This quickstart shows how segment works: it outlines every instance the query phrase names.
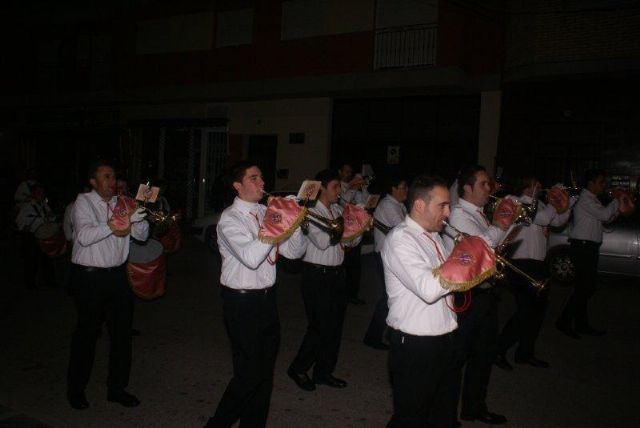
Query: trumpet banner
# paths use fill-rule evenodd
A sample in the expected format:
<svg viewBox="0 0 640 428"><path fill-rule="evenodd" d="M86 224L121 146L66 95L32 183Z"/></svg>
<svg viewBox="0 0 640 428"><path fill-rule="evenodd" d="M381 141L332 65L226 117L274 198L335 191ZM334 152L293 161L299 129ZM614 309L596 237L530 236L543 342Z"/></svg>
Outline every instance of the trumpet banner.
<svg viewBox="0 0 640 428"><path fill-rule="evenodd" d="M494 225L504 230L505 230L514 222L521 212L521 205L517 201L507 198L502 198L497 203L493 212L493 216L492 220Z"/></svg>
<svg viewBox="0 0 640 428"><path fill-rule="evenodd" d="M548 192L548 199L550 204L555 208L557 213L561 214L565 212L569 209L569 197L568 192L560 188L556 187L552 187Z"/></svg>
<svg viewBox="0 0 640 428"><path fill-rule="evenodd" d="M435 277L438 278L442 287L448 290L457 292L466 291L480 284L496 273L496 257L494 253L482 238L474 236L468 236L461 239L455 246L452 252L444 263L440 266L432 271Z"/></svg>
<svg viewBox="0 0 640 428"><path fill-rule="evenodd" d="M300 206L296 200L282 197L271 197L268 202L268 207L258 233L258 239L263 242L271 244L276 244L290 237L296 229L304 220L306 212L306 208Z"/></svg>
<svg viewBox="0 0 640 428"><path fill-rule="evenodd" d="M365 209L359 206L351 204L346 204L344 208L342 216L344 220L344 229L341 242L346 243L352 241L360 236L372 227L373 223L373 218Z"/></svg>
<svg viewBox="0 0 640 428"><path fill-rule="evenodd" d="M133 199L126 197L120 196L117 200L116 206L113 208L111 217L108 222L117 230L123 230L127 229L130 225L130 216L135 212L136 208L136 203Z"/></svg>

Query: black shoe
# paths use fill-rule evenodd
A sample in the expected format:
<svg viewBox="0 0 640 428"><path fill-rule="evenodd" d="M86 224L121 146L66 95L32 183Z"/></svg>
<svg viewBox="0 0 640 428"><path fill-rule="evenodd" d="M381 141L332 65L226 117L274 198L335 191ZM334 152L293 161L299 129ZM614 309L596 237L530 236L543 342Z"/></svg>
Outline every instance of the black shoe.
<svg viewBox="0 0 640 428"><path fill-rule="evenodd" d="M107 398L108 401L118 403L125 407L135 407L139 405L140 401L134 395L130 394L123 390L118 392L109 392Z"/></svg>
<svg viewBox="0 0 640 428"><path fill-rule="evenodd" d="M314 382L310 379L306 373L301 373L303 374L298 373L291 368L289 368L287 372L288 376L296 383L298 387L306 391L314 391L316 388Z"/></svg>
<svg viewBox="0 0 640 428"><path fill-rule="evenodd" d="M513 371L514 367L510 364L506 357L507 356L503 353L497 355L495 360L494 363L497 367L503 370L508 371Z"/></svg>
<svg viewBox="0 0 640 428"><path fill-rule="evenodd" d="M604 330L599 330L587 325L588 326L580 327L576 327L575 331L579 334L593 336L602 336L606 335L606 331Z"/></svg>
<svg viewBox="0 0 640 428"><path fill-rule="evenodd" d="M76 394L67 394L67 398L70 405L73 409L82 410L89 408L89 404L84 393L78 393Z"/></svg>
<svg viewBox="0 0 640 428"><path fill-rule="evenodd" d="M313 381L317 384L323 384L335 388L339 388L339 389L347 387L347 382L332 375L327 375L320 377L314 377Z"/></svg>
<svg viewBox="0 0 640 428"><path fill-rule="evenodd" d="M364 305L366 303L363 299L357 298L351 298L350 301L351 304L356 305Z"/></svg>
<svg viewBox="0 0 640 428"><path fill-rule="evenodd" d="M579 334L568 324L563 322L557 321L555 324L556 328L567 336L574 339L579 339L581 338Z"/></svg>
<svg viewBox="0 0 640 428"><path fill-rule="evenodd" d="M521 358L515 357L514 361L519 364L527 364L533 367L540 368L549 368L550 364L548 362L539 359L534 356L530 356L528 357Z"/></svg>
<svg viewBox="0 0 640 428"><path fill-rule="evenodd" d="M465 414L460 415L460 419L467 421L476 421L492 425L497 425L506 424L507 420L505 416L498 414L492 413L488 411L475 415L463 415Z"/></svg>
<svg viewBox="0 0 640 428"><path fill-rule="evenodd" d="M389 350L390 346L386 344L381 341L377 341L364 338L363 342L365 345L377 350Z"/></svg>

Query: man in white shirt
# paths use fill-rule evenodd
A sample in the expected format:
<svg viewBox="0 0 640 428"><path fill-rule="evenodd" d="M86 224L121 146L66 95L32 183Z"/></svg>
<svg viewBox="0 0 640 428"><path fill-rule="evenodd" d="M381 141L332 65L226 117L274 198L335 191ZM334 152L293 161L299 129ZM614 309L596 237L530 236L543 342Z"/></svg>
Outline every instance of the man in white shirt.
<svg viewBox="0 0 640 428"><path fill-rule="evenodd" d="M362 205L366 204L369 194L367 190L366 183L361 175L354 175L353 167L347 163L343 163L340 167L338 171L340 178L341 195L340 200L341 206L347 203L351 204ZM359 297L359 293L361 276L361 245L351 247L345 255L344 266L346 273L346 279L349 290L349 303L356 305L362 305L366 302Z"/></svg>
<svg viewBox="0 0 640 428"><path fill-rule="evenodd" d="M110 220L114 214L117 204L115 173L109 162L98 161L89 168L89 181L93 190L88 193L79 194L73 207L74 242L71 260L73 264L69 289L75 301L78 319L72 339L67 379L67 397L71 406L76 409L85 409L89 407L84 390L89 380L94 360L96 342L102 324L106 319L111 341L110 349L107 400L128 407L134 407L140 403L137 397L125 391L129 380L132 353L131 334L132 293L126 276L125 265L129 252L129 235L139 240L145 240L148 235L148 224L144 219L145 215L140 208L130 216L129 226L125 230L116 228Z"/></svg>
<svg viewBox="0 0 640 428"><path fill-rule="evenodd" d="M333 241L328 233L314 222L310 222L308 229L308 242L303 261L302 295L308 322L308 327L297 354L288 370L288 374L300 388L306 391L313 391L317 383L336 388L345 388L348 382L333 376L337 363L345 314L348 300L348 292L343 265L346 245L359 245L360 237L347 244ZM338 203L340 195L340 178L334 171L324 170L316 175L315 180L321 181L321 190L312 212L329 220L334 220L342 215L343 209ZM313 367L312 379L308 377L307 372Z"/></svg>
<svg viewBox="0 0 640 428"><path fill-rule="evenodd" d="M547 292L540 294L532 286L528 280L517 274L510 274L509 279L510 290L513 294L517 305L517 309L505 325L500 334L496 366L506 370L513 370L505 354L514 344L518 343L514 359L516 363L525 364L539 368L548 368L549 363L535 357L535 345L544 317L548 303ZM544 262L547 251L547 227L560 227L568 221L571 211L568 205L565 211L559 213L554 206L540 201L534 193L541 189L541 183L534 177L526 177L521 180L522 186L521 196L516 199L523 204L531 204L536 196L537 210L532 224L523 224L515 240L509 245L514 249L510 257L513 264L537 280L543 280L547 275Z"/></svg>
<svg viewBox="0 0 640 428"><path fill-rule="evenodd" d="M31 201L32 193L32 189L35 185L39 184L37 178L37 171L33 168L27 170L26 174L27 178L19 184L14 195L14 199L16 206L16 210L19 211L23 205Z"/></svg>
<svg viewBox="0 0 640 428"><path fill-rule="evenodd" d="M456 417L458 369L455 359L455 339L453 333L457 329L456 314L452 309L452 297L432 272L444 263L449 254L439 233L450 212L448 188L445 181L437 177L419 176L411 184L408 197L409 215L386 236L381 253L389 302L387 322L390 328L391 348L389 362L393 395L394 413L387 427L435 427L450 428L456 425Z"/></svg>
<svg viewBox="0 0 640 428"><path fill-rule="evenodd" d="M461 419L471 421L475 420L490 424L504 424L508 420L502 415L490 412L487 407L486 399L492 366L496 356L499 327L497 309L497 298L488 281L471 290L471 303L468 309L458 315L459 330L456 334L458 342L460 375L464 367L464 379L461 398ZM484 167L477 165L462 168L458 177L458 202L451 211L450 224L462 232L483 238L490 247L494 248L499 245L505 234L504 230L492 225L483 212L484 205L488 202L491 189L489 176ZM450 247L451 239L447 238Z"/></svg>
<svg viewBox="0 0 640 428"><path fill-rule="evenodd" d="M379 203L374 212L374 217L379 225L374 228L375 255L375 261L382 289L382 295L378 301L368 328L363 340L364 344L375 349L382 350L388 350L389 346L383 342L383 337L386 327L386 319L388 312L388 298L384 284L384 271L380 254L387 234L394 227L403 221L407 213L406 207L404 204L407 198L408 188L406 180L398 176L390 179L387 190L387 194Z"/></svg>
<svg viewBox="0 0 640 428"><path fill-rule="evenodd" d="M20 232L21 244L21 251L23 259L24 284L26 288L35 288L39 284L50 287L56 287L55 273L52 261L42 250L39 246L37 239L34 235L38 228L50 221L53 216L52 210L48 205L46 201L44 188L38 182L30 186L31 196L29 200L22 203L15 221Z"/></svg>
<svg viewBox="0 0 640 428"><path fill-rule="evenodd" d="M277 246L261 242L257 237L267 208L258 202L264 197L264 183L260 169L252 162L240 162L231 169L231 183L237 195L232 205L224 210L217 226L218 245L222 260L221 276L220 281L224 320L231 344L234 373L217 407L215 414L207 423L206 427L230 427L240 419L240 426L265 427L267 419L273 384L273 371L280 340L280 325L276 302L276 262L279 252L288 258L299 258L304 251L306 240L298 229L291 237Z"/></svg>
<svg viewBox="0 0 640 428"><path fill-rule="evenodd" d="M569 236L571 261L574 265L576 274L574 290L556 323L556 327L570 337L579 340L580 334L600 336L606 332L592 328L588 316L588 304L596 289L599 248L602 242L603 224L613 221L619 213L619 204L617 199L612 200L607 206L603 206L597 197L604 192L606 185L606 173L601 170L590 170L585 173L585 185L573 210L573 225Z"/></svg>

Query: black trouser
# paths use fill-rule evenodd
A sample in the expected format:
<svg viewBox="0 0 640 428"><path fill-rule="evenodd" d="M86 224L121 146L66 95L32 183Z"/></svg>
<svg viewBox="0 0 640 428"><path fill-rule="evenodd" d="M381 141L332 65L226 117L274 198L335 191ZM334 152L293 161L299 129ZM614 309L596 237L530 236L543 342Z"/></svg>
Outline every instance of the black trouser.
<svg viewBox="0 0 640 428"><path fill-rule="evenodd" d="M486 399L492 366L497 352L498 331L497 298L493 289L480 289L476 287L471 292L472 301L468 310L458 314L458 329L456 333L456 345L457 349L456 356L458 368L458 376L461 377L464 367L464 380L462 385L461 406L461 414L472 416L487 412Z"/></svg>
<svg viewBox="0 0 640 428"><path fill-rule="evenodd" d="M372 318L364 338L365 341L377 342L382 342L383 337L386 326L386 320L388 313L388 297L385 284L383 264L380 253L375 253L375 258L376 272L378 273L379 283L381 286L381 296L377 302Z"/></svg>
<svg viewBox="0 0 640 428"><path fill-rule="evenodd" d="M448 428L454 426L456 419L458 370L454 358L455 346L453 333L437 336L412 336L396 330L391 330L390 335L391 348L389 358L394 407L394 413L388 425L389 428L404 427L419 427Z"/></svg>
<svg viewBox="0 0 640 428"><path fill-rule="evenodd" d="M302 295L308 322L308 327L298 352L290 366L296 373L306 373L313 365L313 378L320 378L332 374L336 367L342 335L343 325L348 297L344 269L340 267L326 267L305 263L303 272Z"/></svg>
<svg viewBox="0 0 640 428"><path fill-rule="evenodd" d="M588 313L588 302L595 292L597 283L597 269L600 244L592 241L576 240L570 240L570 257L575 269L576 275L574 289L572 294L566 304L564 309L559 318L559 322L570 326L574 325L577 329L586 328L590 328Z"/></svg>
<svg viewBox="0 0 640 428"><path fill-rule="evenodd" d="M359 244L358 246L350 248L345 248L345 255L343 265L346 271L346 282L348 287L349 293L348 297L351 299L358 299L359 295L361 275L361 245Z"/></svg>
<svg viewBox="0 0 640 428"><path fill-rule="evenodd" d="M528 280L516 273L510 273L509 278L510 289L516 299L517 309L505 325L500 335L498 352L504 353L514 344L519 343L515 353L516 359L523 359L534 355L535 346L542 324L548 303L546 292L538 293ZM542 280L545 275L545 266L543 261L528 259L511 260L513 264L537 280Z"/></svg>
<svg viewBox="0 0 640 428"><path fill-rule="evenodd" d="M21 242L21 250L23 261L23 278L25 287L30 288L34 288L39 285L48 286L56 286L55 274L52 261L40 248L38 242L33 233L27 232L20 232Z"/></svg>
<svg viewBox="0 0 640 428"><path fill-rule="evenodd" d="M280 323L277 309L276 292L275 286L260 292L241 293L224 287L222 291L224 319L226 328L231 344L234 373L219 403L214 416L208 422L207 427L231 427L239 418L241 427L265 427L272 393L274 368L280 341Z"/></svg>
<svg viewBox="0 0 640 428"><path fill-rule="evenodd" d="M126 276L124 265L110 270L99 269L88 271L74 264L71 275L71 292L75 302L78 318L76 328L72 338L68 374L68 394L77 394L83 392L89 380L95 356L96 341L103 322L106 318L110 339L109 370L107 384L109 391L121 392L128 384L131 365L131 318L132 294Z"/></svg>

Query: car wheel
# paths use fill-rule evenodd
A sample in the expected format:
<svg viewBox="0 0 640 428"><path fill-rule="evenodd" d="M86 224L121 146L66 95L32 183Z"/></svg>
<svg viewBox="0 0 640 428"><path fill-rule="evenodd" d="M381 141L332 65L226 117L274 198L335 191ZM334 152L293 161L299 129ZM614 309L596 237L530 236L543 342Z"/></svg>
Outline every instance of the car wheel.
<svg viewBox="0 0 640 428"><path fill-rule="evenodd" d="M564 246L562 247L552 249L549 253L546 261L549 275L554 282L562 284L572 283L575 278L575 268L569 256L569 246Z"/></svg>

